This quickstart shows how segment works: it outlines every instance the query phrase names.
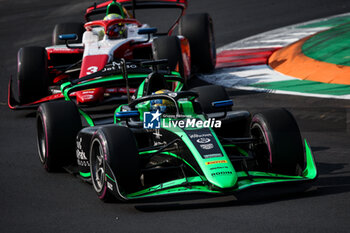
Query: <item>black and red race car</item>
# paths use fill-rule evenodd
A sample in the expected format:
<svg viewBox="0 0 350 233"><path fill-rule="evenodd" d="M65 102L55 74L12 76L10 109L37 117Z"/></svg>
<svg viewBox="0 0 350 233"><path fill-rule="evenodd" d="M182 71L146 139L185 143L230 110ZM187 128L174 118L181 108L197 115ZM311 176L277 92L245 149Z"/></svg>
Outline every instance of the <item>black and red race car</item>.
<svg viewBox="0 0 350 233"><path fill-rule="evenodd" d="M48 47L25 47L20 49L18 53L18 72L17 76L18 100L16 100L11 79L9 83L8 98L8 104L11 109L19 109L36 107L43 102L64 98L59 88L62 83L72 79L81 78L102 70L108 65L121 59L129 60L146 59L168 59L168 64L160 68L179 72L186 82L194 72L209 72L214 69L216 61L216 53L212 19L207 13L185 15L185 10L187 6L187 0L160 0L156 1L134 0L114 0L99 4L95 4L87 9L85 15L86 23L65 23L56 25L53 32L53 45ZM161 33L147 24L141 24L135 17L136 10L158 8L180 9L180 14L167 32ZM120 88L97 88L71 93L79 104L89 105L98 104L104 101L110 96L116 96L125 95L126 89ZM130 88L130 93L135 92L139 84L135 83ZM177 26L179 35L172 35Z"/></svg>

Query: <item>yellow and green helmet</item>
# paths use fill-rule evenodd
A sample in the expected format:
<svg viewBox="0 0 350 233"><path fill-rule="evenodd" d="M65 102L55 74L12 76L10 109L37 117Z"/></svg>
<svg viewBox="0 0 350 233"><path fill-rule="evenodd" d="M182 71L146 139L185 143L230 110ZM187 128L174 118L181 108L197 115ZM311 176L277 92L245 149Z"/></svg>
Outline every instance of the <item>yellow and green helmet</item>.
<svg viewBox="0 0 350 233"><path fill-rule="evenodd" d="M119 19L123 19L125 18L125 14L123 8L120 3L116 2L116 0L112 0L114 1L107 6L106 14L106 18L105 16L104 20L116 19L116 17L121 18Z"/></svg>

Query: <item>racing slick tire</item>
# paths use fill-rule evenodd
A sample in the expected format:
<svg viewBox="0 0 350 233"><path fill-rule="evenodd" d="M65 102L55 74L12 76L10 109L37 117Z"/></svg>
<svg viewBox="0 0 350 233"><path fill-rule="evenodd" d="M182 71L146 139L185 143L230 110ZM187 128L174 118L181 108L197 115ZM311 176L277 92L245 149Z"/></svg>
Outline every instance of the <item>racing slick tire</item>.
<svg viewBox="0 0 350 233"><path fill-rule="evenodd" d="M171 71L177 70L178 67L178 72L180 73L181 77L185 78L185 83L187 83L187 77L185 77L184 72L184 65L182 57L181 47L179 38L175 36L165 36L154 39L152 46L153 58L157 60L160 59L168 59L168 65L160 65L158 69L167 70L168 67Z"/></svg>
<svg viewBox="0 0 350 233"><path fill-rule="evenodd" d="M56 101L58 102L44 103L38 107L36 122L37 120L37 143L40 161L48 172L56 172L61 170L65 166L76 163L75 148L76 136L82 127L80 115L76 106L73 102L67 101Z"/></svg>
<svg viewBox="0 0 350 233"><path fill-rule="evenodd" d="M45 48L41 47L24 47L19 50L17 55L18 63L18 72L17 77L18 91L19 103L24 104L29 103L39 99L47 95L48 93L48 77L47 54Z"/></svg>
<svg viewBox="0 0 350 233"><path fill-rule="evenodd" d="M225 100L229 100L230 99L224 87L216 85L205 85L207 86L202 86L191 89L192 91L197 92L199 96L197 99L200 105L202 112L206 113L206 114L210 113L219 112L223 111L219 109L219 110L212 107L212 102Z"/></svg>
<svg viewBox="0 0 350 233"><path fill-rule="evenodd" d="M200 13L196 14L192 14L183 16L179 24L179 34L182 35L189 40L191 57L191 64L195 67L195 71L203 72L206 73L211 72L214 70L216 63L216 54L215 41L213 27L213 23L211 18L208 13Z"/></svg>
<svg viewBox="0 0 350 233"><path fill-rule="evenodd" d="M132 132L129 128L115 125L111 125L107 126L101 127L93 137L91 142L90 151L90 170L93 186L100 200L107 202L113 201L116 197L120 201L124 200L121 193L134 191L141 186L140 177L140 171L138 157L138 149L135 138ZM112 194L111 187L114 182L111 178L115 178L117 185L115 186L117 190L113 188L115 195ZM106 171L110 171L113 173L108 175Z"/></svg>
<svg viewBox="0 0 350 233"><path fill-rule="evenodd" d="M84 28L84 24L83 23L69 22L71 23L66 23L56 24L53 31L52 40L52 44L55 45L60 45L65 44L65 41L59 39L58 36L64 34L76 34L78 37L78 41L77 39L76 43L81 43L82 41L82 37L85 30Z"/></svg>
<svg viewBox="0 0 350 233"><path fill-rule="evenodd" d="M260 169L264 171L277 173L287 175L301 175L301 173L304 168L305 160L303 146L300 132L297 124L294 118L290 112L283 108L279 109L274 109L263 111L254 115L251 122L250 127L251 136L258 141L252 145L255 151L257 161Z"/></svg>

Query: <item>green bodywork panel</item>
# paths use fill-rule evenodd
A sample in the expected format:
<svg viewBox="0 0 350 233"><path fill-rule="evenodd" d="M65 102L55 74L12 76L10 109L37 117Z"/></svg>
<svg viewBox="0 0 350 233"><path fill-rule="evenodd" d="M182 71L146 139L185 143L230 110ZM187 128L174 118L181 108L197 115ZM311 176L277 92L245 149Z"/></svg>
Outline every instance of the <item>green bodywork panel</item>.
<svg viewBox="0 0 350 233"><path fill-rule="evenodd" d="M309 146L305 140L306 167L301 176L290 176L272 173L257 171L249 171L248 174L245 172L236 172L235 174L237 179L235 179L236 182L230 187L224 189L214 188L199 176L183 178L167 182L130 194L126 194L126 199L134 199L172 194L191 193L199 192L200 193L223 194L229 194L255 186L259 185L290 182L303 182L314 180L317 176L317 171L316 164Z"/></svg>
<svg viewBox="0 0 350 233"><path fill-rule="evenodd" d="M207 180L212 184L217 187L222 188L230 188L235 184L237 180L237 176L234 168L224 149L212 129L210 129L211 133L216 141L216 142L220 148L221 152L223 156L222 157L208 158L204 159L196 148L183 129L179 128L166 128L170 131L180 137L185 144L191 152L194 157L198 163ZM219 169L215 172L225 171L231 173L224 176L218 176L214 177L211 175L212 171L210 169L218 165L219 164L224 164L227 168L223 169ZM192 128L186 128L184 129L190 131ZM198 128L194 128L191 130L198 130Z"/></svg>

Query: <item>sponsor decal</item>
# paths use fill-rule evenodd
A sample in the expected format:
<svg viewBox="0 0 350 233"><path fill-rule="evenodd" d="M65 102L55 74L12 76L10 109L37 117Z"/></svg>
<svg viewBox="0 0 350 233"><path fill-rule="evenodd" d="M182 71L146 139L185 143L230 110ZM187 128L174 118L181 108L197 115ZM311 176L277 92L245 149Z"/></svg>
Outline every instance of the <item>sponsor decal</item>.
<svg viewBox="0 0 350 233"><path fill-rule="evenodd" d="M76 154L77 158L81 160L87 160L87 158L84 151L82 149L82 138L79 138L76 142L77 147Z"/></svg>
<svg viewBox="0 0 350 233"><path fill-rule="evenodd" d="M210 173L212 174L210 175L214 177L219 176L223 176L230 175L233 173L230 171L223 171L221 172Z"/></svg>
<svg viewBox="0 0 350 233"><path fill-rule="evenodd" d="M213 148L215 146L211 143L209 144L201 144L200 147L205 150L209 150Z"/></svg>
<svg viewBox="0 0 350 233"><path fill-rule="evenodd" d="M196 138L207 137L212 137L212 134L210 133L203 134L199 134L193 133L195 134L191 134L189 135L190 139Z"/></svg>
<svg viewBox="0 0 350 233"><path fill-rule="evenodd" d="M112 71L121 70L121 63L117 62L116 63L115 61L110 64L106 65L101 71L103 72ZM129 69L136 69L139 67L135 64L126 64L126 68Z"/></svg>
<svg viewBox="0 0 350 233"><path fill-rule="evenodd" d="M222 157L223 155L220 153L217 153L213 154L206 154L201 156L205 159L218 157Z"/></svg>
<svg viewBox="0 0 350 233"><path fill-rule="evenodd" d="M191 141L195 147L202 157L204 159L219 157L223 157L223 155L219 146L209 128L201 128L203 129L189 130L184 130Z"/></svg>
<svg viewBox="0 0 350 233"><path fill-rule="evenodd" d="M82 167L89 167L90 165L89 161L79 160L77 160L77 164Z"/></svg>
<svg viewBox="0 0 350 233"><path fill-rule="evenodd" d="M201 143L207 143L211 141L209 138L200 138L196 140L196 142Z"/></svg>
<svg viewBox="0 0 350 233"><path fill-rule="evenodd" d="M76 142L76 147L77 147L76 151L77 163L79 166L83 166L85 167L90 165L85 153L82 148L82 139L80 136Z"/></svg>
<svg viewBox="0 0 350 233"><path fill-rule="evenodd" d="M214 161L206 162L205 165L218 164L223 163L227 163L227 160L216 160L218 161Z"/></svg>
<svg viewBox="0 0 350 233"><path fill-rule="evenodd" d="M229 167L225 166L219 166L217 167L213 167L209 169L211 170L223 169L227 169Z"/></svg>

